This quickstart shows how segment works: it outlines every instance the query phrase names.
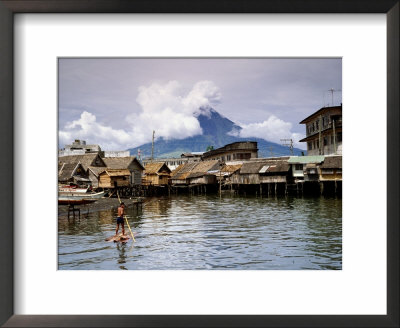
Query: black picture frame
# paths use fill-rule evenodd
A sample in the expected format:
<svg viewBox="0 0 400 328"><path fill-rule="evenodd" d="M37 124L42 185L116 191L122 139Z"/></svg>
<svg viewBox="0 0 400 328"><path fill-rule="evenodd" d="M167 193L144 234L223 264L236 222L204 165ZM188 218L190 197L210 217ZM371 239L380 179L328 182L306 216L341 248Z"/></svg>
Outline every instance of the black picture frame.
<svg viewBox="0 0 400 328"><path fill-rule="evenodd" d="M2 212L9 215L0 218L0 324L6 327L140 327L160 326L193 327L204 326L245 327L399 327L399 184L399 83L399 0L273 0L269 1L251 0L204 0L200 1L176 0L92 0L86 1L56 0L0 0L0 106L1 110L0 129L1 133L0 144L2 155L0 159L0 199ZM19 131L14 129L13 109L13 18L15 13L385 13L387 17L387 315L304 315L282 316L278 315L230 316L217 315L209 316L179 316L175 315L127 316L53 315L14 315L13 280L13 206L24 206L14 203L14 193L18 194L13 185L13 135Z"/></svg>

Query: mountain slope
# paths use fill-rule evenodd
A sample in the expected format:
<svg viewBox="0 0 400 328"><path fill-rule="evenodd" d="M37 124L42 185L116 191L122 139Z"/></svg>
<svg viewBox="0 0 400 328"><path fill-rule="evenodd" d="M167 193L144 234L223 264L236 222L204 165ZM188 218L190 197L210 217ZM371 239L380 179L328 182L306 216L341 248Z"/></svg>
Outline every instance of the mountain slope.
<svg viewBox="0 0 400 328"><path fill-rule="evenodd" d="M154 144L154 158L180 157L181 153L190 152L205 152L208 146L212 146L216 149L230 143L241 141L258 141L259 157L264 157L290 155L290 151L288 147L259 138L240 138L226 134L233 130L240 130L241 128L233 122L221 115L213 109L208 108L201 110L197 117L204 134L178 140L178 139L167 140L161 137L156 140ZM133 156L138 155L139 148L143 159L151 156L151 142L134 148L128 149ZM300 156L302 150L295 148L293 153Z"/></svg>

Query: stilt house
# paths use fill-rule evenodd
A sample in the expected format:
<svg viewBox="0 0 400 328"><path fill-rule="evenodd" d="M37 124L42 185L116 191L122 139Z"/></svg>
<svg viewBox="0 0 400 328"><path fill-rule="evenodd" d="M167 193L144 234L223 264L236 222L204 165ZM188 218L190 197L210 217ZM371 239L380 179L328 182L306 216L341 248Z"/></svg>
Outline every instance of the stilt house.
<svg viewBox="0 0 400 328"><path fill-rule="evenodd" d="M164 162L156 162L154 163L148 163L146 164L144 174L145 174L144 179L144 183L150 185L154 185L158 186L163 185L168 185L168 181L170 177L171 171L168 167Z"/></svg>
<svg viewBox="0 0 400 328"><path fill-rule="evenodd" d="M190 181L188 177L191 173L194 167L198 166L198 162L190 162L181 165L176 168L171 174L171 176L170 181L172 185L188 185Z"/></svg>
<svg viewBox="0 0 400 328"><path fill-rule="evenodd" d="M68 184L72 183L79 186L87 186L91 185L91 181L88 176L81 163L76 164L72 163L59 163L58 180L59 184Z"/></svg>
<svg viewBox="0 0 400 328"><path fill-rule="evenodd" d="M211 160L207 161L204 161L200 162L195 166L192 169L190 173L187 177L188 180L189 178L189 184L193 185L204 184L212 184L216 183L216 175L208 171L219 170L220 168L220 162L217 160ZM221 165L222 167L222 162Z"/></svg>
<svg viewBox="0 0 400 328"><path fill-rule="evenodd" d="M130 174L129 182L131 186L133 185L137 185L141 184L142 180L142 174L145 169L137 159L137 158L133 156L127 157L109 157L103 159L108 169L129 170Z"/></svg>
<svg viewBox="0 0 400 328"><path fill-rule="evenodd" d="M105 170L99 174L99 187L102 188L111 188L126 187L130 186L130 180L131 174L129 170L127 169L117 170L119 169L109 169Z"/></svg>
<svg viewBox="0 0 400 328"><path fill-rule="evenodd" d="M98 174L106 169L106 165L101 157L96 153L92 153L94 154L75 155L59 157L59 163L72 164L76 164L80 163L85 171L86 171L87 175L91 182L92 187L97 189L98 185L98 178L99 180Z"/></svg>

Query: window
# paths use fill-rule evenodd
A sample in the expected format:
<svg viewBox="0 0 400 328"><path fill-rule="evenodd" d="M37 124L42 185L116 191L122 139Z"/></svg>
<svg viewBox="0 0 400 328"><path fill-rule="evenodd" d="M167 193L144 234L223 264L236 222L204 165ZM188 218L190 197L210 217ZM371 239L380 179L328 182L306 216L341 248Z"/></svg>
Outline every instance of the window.
<svg viewBox="0 0 400 328"><path fill-rule="evenodd" d="M307 145L308 149L307 147L308 150L312 150L312 142L308 142Z"/></svg>
<svg viewBox="0 0 400 328"><path fill-rule="evenodd" d="M337 134L337 138L338 142L342 142L342 133L341 132Z"/></svg>
<svg viewBox="0 0 400 328"><path fill-rule="evenodd" d="M319 130L319 123L320 122L316 121L316 129Z"/></svg>
<svg viewBox="0 0 400 328"><path fill-rule="evenodd" d="M323 141L324 140L323 142L325 147L326 146L328 145L328 137L324 137Z"/></svg>
<svg viewBox="0 0 400 328"><path fill-rule="evenodd" d="M302 171L303 169L303 164L295 164L295 170L298 171Z"/></svg>
<svg viewBox="0 0 400 328"><path fill-rule="evenodd" d="M231 159L231 155L227 155L227 161L230 161Z"/></svg>

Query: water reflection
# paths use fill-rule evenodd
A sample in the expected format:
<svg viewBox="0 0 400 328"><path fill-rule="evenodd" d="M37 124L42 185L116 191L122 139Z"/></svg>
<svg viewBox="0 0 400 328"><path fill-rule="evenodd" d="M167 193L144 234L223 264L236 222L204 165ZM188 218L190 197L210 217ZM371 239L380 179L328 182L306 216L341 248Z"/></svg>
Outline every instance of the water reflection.
<svg viewBox="0 0 400 328"><path fill-rule="evenodd" d="M315 198L295 198L285 197L279 198L233 197L197 196L180 196L168 198L154 198L144 206L142 211L127 207L127 216L130 226L137 234L135 243L120 244L106 243L105 238L114 234L115 226L116 208L81 215L81 220L68 220L60 214L59 221L59 269L237 269L241 270L252 269L272 270L277 269L342 269L342 203L340 199Z"/></svg>

